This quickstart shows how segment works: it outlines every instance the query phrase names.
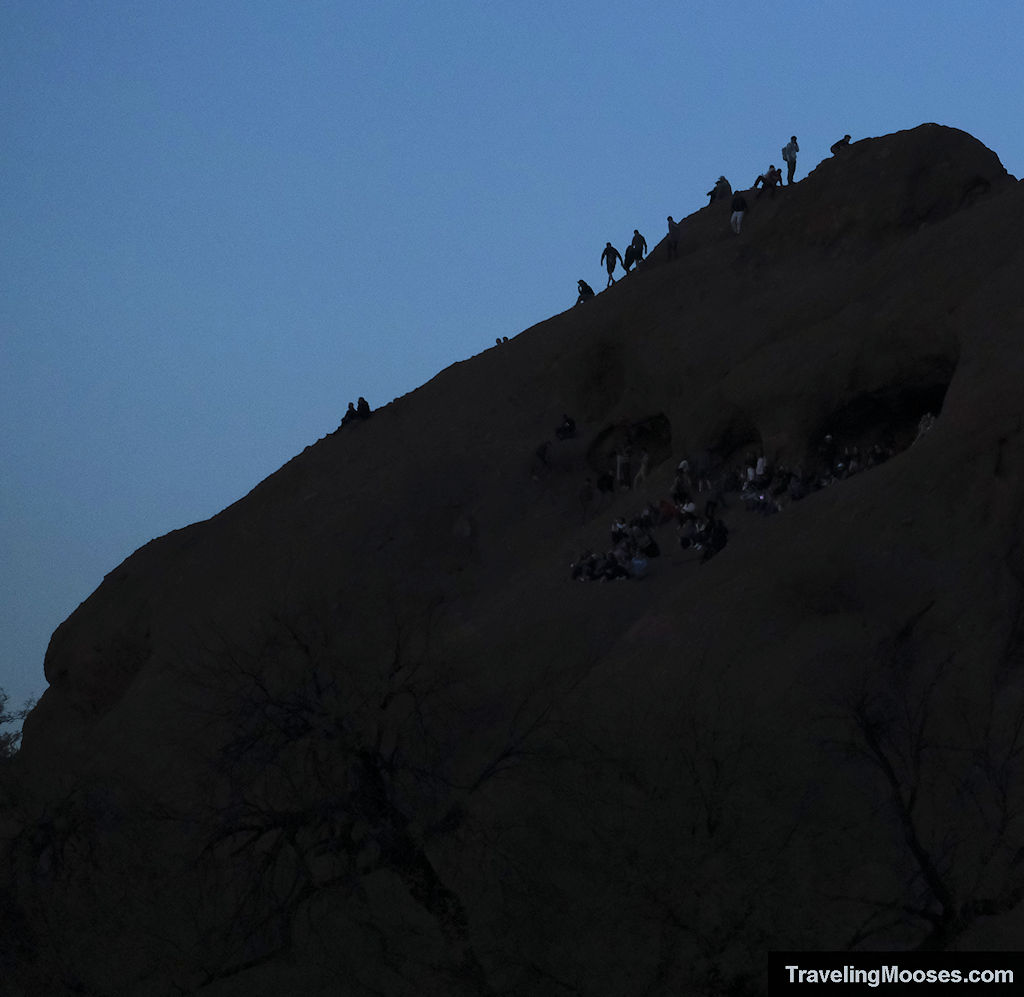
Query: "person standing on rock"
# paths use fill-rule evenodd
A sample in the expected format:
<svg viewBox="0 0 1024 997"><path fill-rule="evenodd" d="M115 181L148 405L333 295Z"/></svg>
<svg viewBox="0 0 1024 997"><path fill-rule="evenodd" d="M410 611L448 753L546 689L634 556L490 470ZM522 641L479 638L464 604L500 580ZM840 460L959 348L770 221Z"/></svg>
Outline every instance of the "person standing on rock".
<svg viewBox="0 0 1024 997"><path fill-rule="evenodd" d="M667 240L667 259L671 260L678 257L679 223L675 222L672 216L667 216L668 231Z"/></svg>
<svg viewBox="0 0 1024 997"><path fill-rule="evenodd" d="M797 141L797 137L794 135L786 146L782 150L782 156L787 164L787 185L791 185L794 181L794 176L796 167L797 155L799 148Z"/></svg>
<svg viewBox="0 0 1024 997"><path fill-rule="evenodd" d="M606 286L611 286L615 281L613 276L613 272L617 262L625 267L621 256L617 250L608 242L601 256L601 262L606 264L608 275L608 282Z"/></svg>
<svg viewBox="0 0 1024 997"><path fill-rule="evenodd" d="M646 241L636 228L634 231L631 245L634 251L634 257L637 262L642 261L648 249Z"/></svg>
<svg viewBox="0 0 1024 997"><path fill-rule="evenodd" d="M743 215L747 210L747 203L741 193L737 191L733 197L731 206L732 212L730 223L733 232L738 235L740 234Z"/></svg>

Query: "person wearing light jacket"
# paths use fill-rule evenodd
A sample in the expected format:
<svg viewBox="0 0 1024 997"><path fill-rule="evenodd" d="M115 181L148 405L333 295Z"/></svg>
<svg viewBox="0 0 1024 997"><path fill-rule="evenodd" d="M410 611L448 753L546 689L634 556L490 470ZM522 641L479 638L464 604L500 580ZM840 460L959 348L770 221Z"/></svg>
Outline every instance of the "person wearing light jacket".
<svg viewBox="0 0 1024 997"><path fill-rule="evenodd" d="M797 154L799 151L799 147L797 143L797 137L794 135L786 146L782 150L782 156L787 164L787 185L792 185L796 167Z"/></svg>

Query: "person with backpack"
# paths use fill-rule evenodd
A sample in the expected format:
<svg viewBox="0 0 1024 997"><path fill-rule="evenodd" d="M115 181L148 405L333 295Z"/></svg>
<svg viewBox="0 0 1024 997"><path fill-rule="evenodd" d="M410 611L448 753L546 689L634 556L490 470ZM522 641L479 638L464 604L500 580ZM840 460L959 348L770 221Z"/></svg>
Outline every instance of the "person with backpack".
<svg viewBox="0 0 1024 997"><path fill-rule="evenodd" d="M782 148L782 156L787 164L787 186L793 183L796 166L797 154L800 151L797 143L797 137L793 135L789 143Z"/></svg>

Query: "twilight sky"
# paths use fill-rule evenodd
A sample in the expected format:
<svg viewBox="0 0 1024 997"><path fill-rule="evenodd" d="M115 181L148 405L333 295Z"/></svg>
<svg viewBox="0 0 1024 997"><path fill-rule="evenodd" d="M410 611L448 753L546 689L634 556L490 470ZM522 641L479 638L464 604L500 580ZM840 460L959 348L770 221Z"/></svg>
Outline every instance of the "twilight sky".
<svg viewBox="0 0 1024 997"><path fill-rule="evenodd" d="M440 370L573 305L579 277L602 289L601 251L608 239L622 251L636 227L652 246L664 235L665 217L696 211L719 173L746 188L796 133L800 180L847 131L856 141L932 121L965 129L994 150L1015 177L1024 172L1020 46L1024 7L1018 0L934 0L926 7L903 0L737 0L730 4L443 0L0 0L0 130L2 145L0 297L0 681L15 705L45 689L42 665L49 634L118 563L150 539L216 513L338 424L347 402L363 394L375 408L417 387Z"/></svg>

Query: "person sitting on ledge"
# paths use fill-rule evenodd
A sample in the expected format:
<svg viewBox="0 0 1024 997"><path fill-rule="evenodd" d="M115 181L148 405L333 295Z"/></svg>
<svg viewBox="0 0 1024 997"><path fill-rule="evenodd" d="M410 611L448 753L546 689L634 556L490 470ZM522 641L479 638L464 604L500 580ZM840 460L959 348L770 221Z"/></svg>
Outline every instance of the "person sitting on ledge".
<svg viewBox="0 0 1024 997"><path fill-rule="evenodd" d="M595 296L595 292L593 290L584 280L580 279L578 282L578 287L579 295L576 304L578 305L583 302L591 299Z"/></svg>
<svg viewBox="0 0 1024 997"><path fill-rule="evenodd" d="M709 204L730 198L733 193L730 182L724 176L720 176L711 191L707 192L709 199Z"/></svg>
<svg viewBox="0 0 1024 997"><path fill-rule="evenodd" d="M774 164L771 164L766 172L757 178L754 185L754 189L758 191L757 197L765 190L768 190L773 197L777 188L782 186L782 176L781 171L776 168Z"/></svg>

